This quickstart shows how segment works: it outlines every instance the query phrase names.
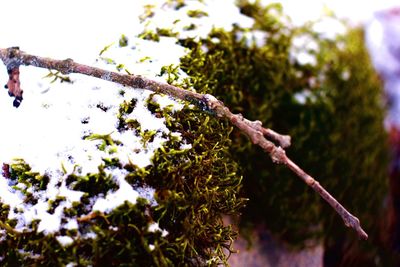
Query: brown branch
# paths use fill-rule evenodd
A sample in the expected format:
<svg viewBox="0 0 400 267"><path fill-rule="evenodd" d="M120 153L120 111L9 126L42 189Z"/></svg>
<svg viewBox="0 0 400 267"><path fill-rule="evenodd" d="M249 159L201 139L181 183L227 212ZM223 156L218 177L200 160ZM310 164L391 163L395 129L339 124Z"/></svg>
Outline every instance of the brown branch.
<svg viewBox="0 0 400 267"><path fill-rule="evenodd" d="M217 118L227 119L249 137L252 143L261 147L264 151L268 153L274 162L284 164L311 187L325 200L331 205L342 218L346 226L353 228L358 234L360 238L367 239L368 236L360 225L359 219L351 214L313 178L305 172L287 157L284 149L290 145L290 137L286 135L281 135L270 129L263 128L261 121L251 121L245 118L240 114L234 114L220 101L213 96L208 94L201 94L191 91L182 89L168 84L155 81L149 79L138 75L132 75L122 74L76 63L72 59L58 60L31 55L21 51L17 47L5 49L0 49L0 57L8 69L26 65L57 70L64 74L77 73L95 77L127 86L144 89L194 103L201 109L206 112L214 114ZM266 138L271 139L279 144L277 145Z"/></svg>
<svg viewBox="0 0 400 267"><path fill-rule="evenodd" d="M285 155L284 156L285 158L283 162L286 166L294 172L308 185L313 189L337 211L342 218L346 226L355 229L360 237L367 240L368 236L367 233L361 228L359 219L351 214L328 192L312 177L305 172Z"/></svg>

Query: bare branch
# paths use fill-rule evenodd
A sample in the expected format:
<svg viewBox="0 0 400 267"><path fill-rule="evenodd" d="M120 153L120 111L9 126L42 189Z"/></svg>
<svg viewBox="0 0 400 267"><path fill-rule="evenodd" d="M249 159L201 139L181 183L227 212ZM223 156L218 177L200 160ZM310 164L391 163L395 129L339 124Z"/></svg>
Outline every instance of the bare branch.
<svg viewBox="0 0 400 267"><path fill-rule="evenodd" d="M0 57L8 69L17 68L21 65L29 65L42 68L57 70L64 74L77 73L95 77L127 86L149 90L154 92L171 96L175 98L194 103L201 109L206 112L214 114L216 117L228 120L250 138L253 144L260 146L263 150L269 154L273 162L285 165L304 181L308 185L314 189L321 197L331 205L342 218L346 226L354 229L362 239L367 239L368 236L360 225L359 219L351 214L313 178L305 172L287 157L284 149L290 145L290 137L286 135L281 135L270 129L264 128L260 121L251 121L245 118L240 114L234 114L220 101L213 96L208 94L200 94L192 91L186 90L164 83L154 81L139 75L132 75L122 74L76 63L72 59L58 60L31 55L21 51L15 47L0 50ZM272 141L278 142L278 146L273 143ZM18 75L14 76L19 79ZM266 138L273 139L271 141Z"/></svg>
<svg viewBox="0 0 400 267"><path fill-rule="evenodd" d="M361 227L359 219L351 214L328 192L312 177L305 172L285 155L284 164L295 173L308 185L313 189L330 205L331 205L342 218L346 226L354 229L358 233L359 237L365 240L368 239L368 235Z"/></svg>

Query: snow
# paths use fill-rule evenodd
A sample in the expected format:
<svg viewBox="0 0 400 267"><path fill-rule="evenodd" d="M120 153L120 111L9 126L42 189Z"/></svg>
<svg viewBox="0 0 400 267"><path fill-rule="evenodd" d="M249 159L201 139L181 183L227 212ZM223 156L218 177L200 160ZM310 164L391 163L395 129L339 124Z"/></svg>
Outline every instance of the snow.
<svg viewBox="0 0 400 267"><path fill-rule="evenodd" d="M63 209L72 207L72 203L80 200L83 193L65 187L65 178L60 174L64 168L71 174L78 164L81 174L96 173L103 158L109 156L106 151L99 151L97 147L101 141L83 139L90 134L110 134L114 139L122 142L113 156L120 158L123 164L131 162L140 167L150 166L152 154L167 140L161 134L168 134L164 119L157 118L146 109L146 101L149 96L149 91L130 89L114 84L85 76L71 75L74 84L62 83L52 83L42 79L48 71L27 67L21 67L21 83L24 89L24 100L19 109L14 108L6 90L2 90L0 96L0 120L3 125L0 141L0 162L10 163L15 158L22 158L32 167L32 171L51 174L51 179L46 192L41 192L38 203L32 206L22 204L25 198L20 191L13 191L4 177L0 179L0 197L2 202L10 205L9 219L18 219L16 230L21 231L27 229L33 220L39 220L38 232L53 233L60 230ZM136 109L128 116L138 120L141 124L142 130L152 130L157 131L156 137L144 147L139 138L130 131L119 133L116 129L119 104L125 100L129 101L133 98L137 99ZM138 194L124 179L121 173L118 179L119 190L96 200L92 210L108 212L125 201L135 202ZM171 50L164 59L159 54L157 64L147 66L146 73L140 73L154 78L164 64L176 64L181 54ZM55 200L58 196L67 198L59 204L53 214L48 213L49 201ZM92 65L105 68L104 63L93 58ZM0 74L0 80L7 81L6 71ZM145 50L145 55L135 51L139 57L147 55L151 51ZM116 48L116 58L124 56ZM107 112L100 109L99 105L107 107ZM120 89L126 92L124 96L119 95ZM178 110L183 105L179 104L174 110ZM125 53L125 58L129 61L129 54ZM174 106L174 101L168 100L170 105ZM80 63L81 57L74 58ZM61 187L56 186L62 180ZM18 208L18 212L14 213L14 208Z"/></svg>
<svg viewBox="0 0 400 267"><path fill-rule="evenodd" d="M70 219L64 226L65 229L70 230L78 229L78 224L76 219Z"/></svg>
<svg viewBox="0 0 400 267"><path fill-rule="evenodd" d="M17 224L14 230L21 231L26 229L28 225L30 225L33 220L40 220L37 231L42 232L46 234L55 232L59 230L61 225L61 221L64 209L72 207L72 203L75 201L79 201L81 196L83 195L83 192L70 190L65 187L65 182L64 180L60 188L56 187L55 184L50 183L46 191L47 192L36 192L34 193L39 199L35 205L23 204L24 197L19 192L15 194L21 198L13 203L8 203L11 207L9 217L9 219L17 219ZM60 204L55 209L53 214L49 213L49 205L48 201L54 201L58 197L65 197L65 200L60 202ZM72 221L64 227L69 230L74 226ZM18 208L16 213L13 208ZM4 181L6 179L0 179Z"/></svg>
<svg viewBox="0 0 400 267"><path fill-rule="evenodd" d="M158 130L166 132L168 132L168 130L165 124L165 119L163 118L155 118L153 114L148 110L146 106L142 105L138 105L138 107L134 109L134 111L130 113L127 117L127 119L130 119L138 121L140 123L142 130L147 130L151 131L153 130L158 131ZM151 92L150 91L142 90L136 90L141 94L137 101L143 101L143 102L149 97Z"/></svg>
<svg viewBox="0 0 400 267"><path fill-rule="evenodd" d="M159 223L154 222L152 223L148 226L148 232L153 232L153 233L157 232L161 232L162 237L164 237L168 235L168 231L165 230L160 228L158 224Z"/></svg>
<svg viewBox="0 0 400 267"><path fill-rule="evenodd" d="M176 103L176 101L170 97L162 97L159 95L154 95L152 99L153 101L158 103L161 109L167 108L167 107L171 108L174 112L179 110L183 108L183 104Z"/></svg>
<svg viewBox="0 0 400 267"><path fill-rule="evenodd" d="M84 239L95 239L97 238L97 234L93 232L89 232L85 234L82 236Z"/></svg>
<svg viewBox="0 0 400 267"><path fill-rule="evenodd" d="M233 23L245 27L249 27L253 25L254 21L250 18L241 14L238 8L233 4L234 0L202 1L191 1L186 1L187 5L177 10L167 9L163 8L159 9L147 26L147 29L154 30L157 28L170 28L174 29L173 32L178 32L180 37L185 38L193 38L197 39L207 37L212 28L222 28L229 31L233 29ZM204 11L207 15L197 18L196 17L190 18L187 17L187 11L198 10ZM195 30L187 31L183 30L184 28L192 23L198 26ZM155 5L159 7L165 6L163 1L154 1Z"/></svg>
<svg viewBox="0 0 400 267"><path fill-rule="evenodd" d="M154 196L155 192L155 189L147 186L143 186L145 187L136 187L135 189L140 197L148 200L150 205L152 206L156 206L157 205L157 201L156 201Z"/></svg>
<svg viewBox="0 0 400 267"><path fill-rule="evenodd" d="M336 19L327 17L319 21L315 24L313 26L313 31L314 31L319 34L320 38L329 39L333 40L336 36L345 34L347 30L345 25L341 22Z"/></svg>
<svg viewBox="0 0 400 267"><path fill-rule="evenodd" d="M138 196L138 192L134 190L130 184L126 182L125 177L127 173L125 170L125 173L113 173L113 177L116 181L119 187L118 191L112 192L107 194L105 198L103 197L98 198L93 206L92 211L98 211L108 213L112 211L115 208L125 203L125 201L130 203L135 204ZM116 171L119 172L121 171Z"/></svg>
<svg viewBox="0 0 400 267"><path fill-rule="evenodd" d="M13 190L9 185L7 180L0 177L0 199L2 203L9 205L13 205L17 206L23 202L24 196L21 192Z"/></svg>
<svg viewBox="0 0 400 267"><path fill-rule="evenodd" d="M38 226L37 232L43 232L46 234L53 233L59 230L61 222L61 215L63 206L61 205L57 207L54 213L55 214L51 214L46 211L48 208L48 203L42 202L41 202L37 204L36 203L35 208L30 208L27 213L26 211L24 214L25 219L25 223L29 222L29 224L32 220L32 218L36 218L34 217L40 218L40 222ZM16 230L23 230L18 227L17 228L16 226ZM33 216L29 216L32 215L31 212L35 212Z"/></svg>
<svg viewBox="0 0 400 267"><path fill-rule="evenodd" d="M0 177L0 201L10 206L9 218L18 221L14 230L21 231L30 230L33 221L38 221L37 231L46 234L55 234L62 229L79 229L77 217L65 218L64 210L73 207L73 203L80 201L84 192L73 190L65 183L70 173L81 175L98 172L98 166L103 163L103 158L117 157L121 164L134 164L139 167L149 167L154 152L164 144L168 135L181 144L181 149L190 149L191 145L177 133L170 133L163 118L157 118L146 108L149 96L162 107L177 113L184 105L167 96L153 95L149 91L121 86L110 82L75 74L69 76L73 83L58 82L51 83L51 79L43 79L49 72L43 69L20 66L21 85L24 91L24 100L18 109L14 108L6 90L0 90L0 120L3 126L0 135L0 163L13 163L15 159L24 159L34 172L48 175L50 180L45 190L38 191L18 185L20 189L12 188L13 182L8 177ZM0 16L0 22L8 26L12 20L12 26L3 28L0 38L0 47L20 46L21 50L34 54L59 59L71 58L77 62L113 71L122 63L121 71L142 75L154 80L165 82L167 77L159 75L162 66L178 66L179 59L189 51L177 44L175 38L161 36L159 42L137 38L143 30L170 27L186 36L204 37L216 26L230 31L235 23L247 27L253 25L253 20L241 14L231 0L209 1L188 1L189 5L177 11L167 5L161 5L161 1L121 1L114 5L104 1L70 1L59 10L54 8L53 2L40 0L36 2L18 0L11 3L4 3L3 9L13 9L15 4L21 7L16 18L8 12ZM145 197L153 207L157 204L154 195L155 190L150 187L134 187L125 180L126 171L116 168L105 170L117 184L117 189L92 197L90 207L91 211L108 213L125 202L135 204L138 197ZM141 131L150 131L155 133L151 141L144 142L134 130L117 131L119 105L125 101L129 103L133 98L136 102L134 110L123 118L138 121ZM92 134L107 135L119 143L99 151L102 140L86 138ZM154 4L157 15L140 23L139 17L143 12L143 4ZM201 18L188 18L187 11L202 9L208 14ZM122 33L128 37L128 47L118 47L118 40ZM65 246L73 242L73 238L66 236L57 236L57 240ZM37 201L33 204L26 203L23 190L30 192ZM168 232L159 228L157 224L152 224L148 231L161 231L164 237ZM182 27L192 23L197 24L196 30L183 31ZM0 81L6 83L8 76L5 70L0 72ZM96 233L81 233L83 238L96 238ZM186 74L178 68L179 80L185 79ZM93 10L93 6L97 7L92 15L85 10ZM100 50L109 45L108 49L99 55Z"/></svg>
<svg viewBox="0 0 400 267"><path fill-rule="evenodd" d="M294 56L299 63L299 64L304 65L309 65L316 66L317 62L315 56L305 51L301 51Z"/></svg>
<svg viewBox="0 0 400 267"><path fill-rule="evenodd" d="M56 238L59 243L63 246L67 246L73 243L74 241L71 237L67 236L57 236Z"/></svg>

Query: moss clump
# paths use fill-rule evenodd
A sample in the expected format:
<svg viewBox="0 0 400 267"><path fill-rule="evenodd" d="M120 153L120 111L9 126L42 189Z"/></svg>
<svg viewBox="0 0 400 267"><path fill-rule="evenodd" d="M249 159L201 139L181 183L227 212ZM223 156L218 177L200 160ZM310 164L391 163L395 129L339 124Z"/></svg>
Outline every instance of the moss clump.
<svg viewBox="0 0 400 267"><path fill-rule="evenodd" d="M186 82L202 93L211 93L220 99L234 112L239 112L249 119L260 119L264 125L282 133L290 134L293 138L293 145L288 151L289 156L318 180L346 207L358 216L369 233L373 233L374 221L371 217L378 213L386 186L386 136L382 126L383 114L380 102L380 83L373 71L364 46L362 32L356 29L335 40L323 39L309 27L295 28L283 23L286 18L281 13L278 5L263 7L257 3L251 4L246 1L240 1L241 12L254 18L256 22L251 30L237 27L231 32L215 29L211 35L199 43L189 39L181 40L182 44L191 49L190 54L181 59L181 68L191 76ZM284 167L273 165L263 151L254 147L242 135L234 133L231 151L240 164L244 179L245 194L250 200L243 214L244 225L263 222L277 235L297 245L309 237L323 237L329 243L347 231L331 208L321 201L320 197ZM292 39L304 36L317 44L318 50L307 51L315 60L315 64L302 64L293 57ZM254 29L265 34L264 44L260 45L245 36Z"/></svg>
<svg viewBox="0 0 400 267"><path fill-rule="evenodd" d="M133 163L123 164L114 155L116 149L122 144L108 135L92 134L84 139L88 142L97 142L99 153L104 154L103 162L95 173L83 173L78 164L72 173L64 173L57 184L51 181L36 188L31 196L24 194L26 198L31 197L32 205L43 200L48 207L46 212L52 215L62 213L59 230L48 233L41 230L41 221L36 219L26 225L24 231L15 231L17 221L8 219L10 208L7 204L0 207L1 227L5 230L6 237L0 240L0 261L4 266L27 265L54 266L66 265L70 263L80 266L122 266L198 266L226 264L227 253L236 235L230 225L225 225L222 220L222 214L237 214L238 210L244 206L245 200L239 196L241 185L241 177L238 173L238 165L229 155L231 127L225 122L220 122L194 110L186 105L182 111L174 113L170 107L161 108L150 94L146 105L154 116L165 118L166 124L171 133L165 135L169 141L155 153L151 166L140 168ZM150 199L144 199L140 193L136 203L126 201L118 207L110 211L101 212L93 208L96 200L118 191L122 179L127 182L139 193L153 187L154 193L149 192ZM138 103L133 99L119 104L118 122L118 132L132 132L132 137L141 137L144 151L157 132L143 130L128 118ZM21 160L10 165L10 176L14 179L36 185L38 174L32 173L29 165ZM63 196L47 199L40 198L44 193L64 186L70 192L80 192L81 196L78 201L68 202L68 197ZM16 210L17 217L22 216L23 210Z"/></svg>
<svg viewBox="0 0 400 267"><path fill-rule="evenodd" d="M228 150L231 142L228 138L231 128L224 123L209 119L207 115L195 113L188 108L175 114L175 119L180 123L175 123L171 126L176 131L181 132L183 137L192 144L192 148L185 152L180 151L176 145L170 144L156 155L154 159L154 167L148 170L149 174L143 179L146 183L157 188L157 200L160 205L156 210L154 214L159 220L160 225L170 230L172 235L176 235L175 239L176 251L185 251L175 263L183 263L190 259L196 259L201 260L194 265L203 265L202 259L212 259L212 265L225 261L224 248L228 248L236 235L230 226L225 226L222 222L221 214L234 214L243 206L244 202L238 195L241 185L241 179L237 172L237 164L231 160Z"/></svg>
<svg viewBox="0 0 400 267"><path fill-rule="evenodd" d="M160 40L160 38L158 34L156 34L158 33L150 30L146 30L148 31L144 31L140 36L140 38L144 39L145 40L151 40L157 42L161 41Z"/></svg>
<svg viewBox="0 0 400 267"><path fill-rule="evenodd" d="M129 42L128 38L124 35L122 35L119 40L119 45L120 47L124 47L128 46L128 40Z"/></svg>
<svg viewBox="0 0 400 267"><path fill-rule="evenodd" d="M187 13L188 16L192 18L200 18L206 16L208 16L207 12L205 12L201 10L188 10Z"/></svg>
<svg viewBox="0 0 400 267"><path fill-rule="evenodd" d="M122 265L137 266L172 266L174 258L169 254L174 254L167 238L159 231L151 232L148 227L151 222L147 215L148 205L145 200L140 200L134 205L126 203L107 215L94 217L89 221L80 223L79 232L90 232L93 237L76 237L72 231L63 234L75 239L73 245L67 246L60 245L55 236L39 234L34 232L20 233L8 237L6 242L0 243L4 266L25 266L29 265L52 266L63 266L72 262L79 266L118 266ZM149 244L153 244L154 248L150 248Z"/></svg>
<svg viewBox="0 0 400 267"><path fill-rule="evenodd" d="M100 194L106 194L110 190L117 190L118 186L114 180L111 174L105 172L105 168L104 164L103 166L99 166L99 172L94 174L83 175L71 174L66 178L66 185L73 190L80 191L84 192L90 197L96 196Z"/></svg>
<svg viewBox="0 0 400 267"><path fill-rule="evenodd" d="M19 183L23 184L28 188L33 187L33 190L42 190L46 187L49 182L49 177L46 175L40 175L39 173L31 171L31 167L22 159L15 159L9 167L10 169L9 174L10 178L15 184ZM18 188L18 185L15 187Z"/></svg>

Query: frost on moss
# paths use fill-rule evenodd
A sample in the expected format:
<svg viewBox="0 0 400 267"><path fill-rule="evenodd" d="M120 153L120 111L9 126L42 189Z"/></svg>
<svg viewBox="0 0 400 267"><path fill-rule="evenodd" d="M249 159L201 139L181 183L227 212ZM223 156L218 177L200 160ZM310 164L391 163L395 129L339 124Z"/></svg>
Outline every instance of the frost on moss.
<svg viewBox="0 0 400 267"><path fill-rule="evenodd" d="M169 141L156 152L152 160L152 165L140 167L132 163L123 164L119 159L113 156L113 147L120 144L109 135L90 135L87 140L100 140L97 148L110 156L104 158L96 173L83 174L78 167L71 173L65 173L56 182L47 176L32 172L28 164L22 160L16 160L8 166L7 175L10 183L14 183L13 190L20 192L21 203L10 212L10 205L3 204L0 209L2 221L1 226L6 232L0 241L1 260L4 265L36 265L57 266L72 263L79 265L88 266L132 264L136 266L201 265L212 258L215 264L225 261L225 252L236 235L231 227L223 224L221 214L234 214L245 204L238 194L241 184L241 179L237 172L238 164L231 160L228 149L231 144L229 138L232 128L225 123L212 120L206 115L196 112L187 106L180 112L172 112L168 106L163 108L149 96L148 107L155 116L166 118L166 124L172 133L169 137ZM134 133L144 139L154 136L147 130L142 131L139 126L128 118L133 109L135 101L121 103L118 115L119 119L118 128L120 132L129 131L134 127ZM122 199L117 206L109 207L111 201L118 201L122 190L132 190L132 198ZM36 206L31 215L17 207L31 208ZM145 195L146 188L155 188L150 194ZM58 190L51 198L50 190ZM45 207L40 210L37 203L42 203ZM74 200L71 194L80 194ZM181 139L191 146L184 145ZM51 222L52 226L43 225ZM144 140L143 147L148 144ZM49 199L43 197L47 193Z"/></svg>

